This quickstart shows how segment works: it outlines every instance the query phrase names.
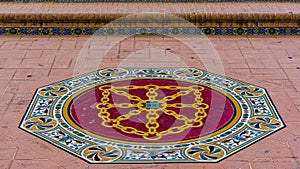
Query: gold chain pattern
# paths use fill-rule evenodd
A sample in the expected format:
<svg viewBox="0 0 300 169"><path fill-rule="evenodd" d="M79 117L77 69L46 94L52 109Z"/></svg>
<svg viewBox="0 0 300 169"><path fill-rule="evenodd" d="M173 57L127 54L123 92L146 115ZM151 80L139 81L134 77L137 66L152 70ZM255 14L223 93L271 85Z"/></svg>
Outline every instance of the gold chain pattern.
<svg viewBox="0 0 300 169"><path fill-rule="evenodd" d="M96 105L96 107L99 111L98 115L103 121L101 124L106 127L113 127L118 129L125 133L137 135L141 136L145 139L150 140L159 140L163 136L172 134L176 134L180 133L189 128L194 128L201 127L203 124L202 119L207 116L206 109L208 109L209 105L203 102L203 98L201 97L204 87L200 86L187 86L189 87L171 85L169 86L161 86L150 84L151 85L139 86L134 85L124 86L120 86L104 85L98 88L102 93L101 103ZM146 112L145 116L148 120L145 125L148 130L147 132L139 130L133 127L129 126L125 126L121 125L121 121L127 120L134 116L141 114L142 112ZM172 127L164 131L157 131L160 125L157 121L159 117L158 112L162 112L166 115L174 117L176 120L180 120L184 122L183 125L179 126ZM193 92L194 96L195 103L191 104L177 103L168 104L167 102L172 101L181 96L184 96L189 94ZM109 97L113 93L122 96L126 97L130 100L137 102L135 104L131 103L109 103ZM132 108L136 109L131 111L126 114L119 115L117 118L111 119L109 109L113 108ZM168 109L170 108L192 108L196 110L194 114L194 119L191 119L184 115L176 113L175 111ZM142 99L138 96L130 94L123 90L133 90L136 89L145 89L146 91L147 100ZM170 90L180 90L172 95L163 97L163 98L158 100L156 97L158 96L157 90L163 90L161 89ZM155 103L156 107L146 107L146 103Z"/></svg>

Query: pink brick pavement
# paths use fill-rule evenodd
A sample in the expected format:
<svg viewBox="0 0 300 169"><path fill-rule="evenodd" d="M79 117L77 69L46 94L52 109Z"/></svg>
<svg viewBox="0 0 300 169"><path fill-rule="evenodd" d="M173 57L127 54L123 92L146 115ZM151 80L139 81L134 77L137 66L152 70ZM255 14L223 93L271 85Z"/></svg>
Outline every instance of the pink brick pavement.
<svg viewBox="0 0 300 169"><path fill-rule="evenodd" d="M288 127L216 164L204 164L200 163L186 164L153 164L141 165L137 164L119 165L90 165L83 161L58 148L19 129L18 125L34 93L35 89L41 86L72 77L77 59L84 46L88 49L87 64L90 68L115 67L124 62L124 58L130 56L136 61L151 59L164 59L156 55L155 51L141 50L148 47L164 49L171 48L164 53L169 57L166 61L154 63L159 67L177 66L183 61L189 66L203 69L207 66L216 64L214 59L210 58L212 52L204 47L199 53L204 57L200 60L193 51L179 41L170 38L158 37L135 37L129 38L115 45L107 54L99 66L95 53L103 53L104 42L93 42L85 46L89 37L84 36L78 37L40 36L1 36L0 43L0 145L0 168L50 168L119 168L124 169L161 168L172 169L189 168L206 169L210 168L219 169L231 168L254 169L270 168L291 169L300 169L300 163L300 72L300 38L287 36L236 37L214 36L209 37L220 58L226 76L248 82L266 88L284 121ZM181 57L175 59L168 59L176 55ZM137 67L145 66L136 62Z"/></svg>

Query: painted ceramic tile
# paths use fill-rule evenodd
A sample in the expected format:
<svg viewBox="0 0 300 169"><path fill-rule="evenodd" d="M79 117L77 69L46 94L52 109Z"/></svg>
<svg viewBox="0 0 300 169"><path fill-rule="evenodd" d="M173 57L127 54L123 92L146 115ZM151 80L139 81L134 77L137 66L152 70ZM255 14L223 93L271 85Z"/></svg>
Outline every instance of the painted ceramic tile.
<svg viewBox="0 0 300 169"><path fill-rule="evenodd" d="M179 162L217 162L245 148L284 127L284 123L280 118L265 89L240 81L192 68L164 69L107 68L87 74L55 83L39 88L36 92L29 107L20 124L20 128L90 163L128 163Z"/></svg>
<svg viewBox="0 0 300 169"><path fill-rule="evenodd" d="M146 28L114 28L96 27L92 25L85 27L87 28L75 27L50 27L52 28L44 27L36 27L36 24L25 27L24 28L22 24L18 27L0 27L0 35L143 35L147 34L154 35L212 35L300 35L300 28L298 27L243 27L238 26L234 27L230 26L226 27L215 27L211 26L207 22L208 26L201 27L192 29L190 28L176 28L168 27L164 28L160 27Z"/></svg>

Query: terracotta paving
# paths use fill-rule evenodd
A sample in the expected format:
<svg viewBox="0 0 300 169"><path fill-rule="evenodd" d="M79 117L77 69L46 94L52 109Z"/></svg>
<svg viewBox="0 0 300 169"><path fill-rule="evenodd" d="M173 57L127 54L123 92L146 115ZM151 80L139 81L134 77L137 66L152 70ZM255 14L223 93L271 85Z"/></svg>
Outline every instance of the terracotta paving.
<svg viewBox="0 0 300 169"><path fill-rule="evenodd" d="M196 52L203 57L198 58L194 51L173 38L154 36L130 37L116 44L99 63L98 55L103 53L103 41L88 42L89 36L73 37L47 36L2 36L0 40L0 134L0 168L93 168L120 168L124 169L155 168L177 169L182 168L217 168L249 168L253 169L270 168L281 168L300 169L300 155L299 151L300 143L300 54L300 38L287 36L254 36L248 37L242 36L238 37L212 36L208 37L220 58L221 63L217 63L214 59L210 58L213 48L207 49L204 44L201 50ZM175 67L180 63L184 62L187 66L210 70L210 66L222 65L226 76L234 78L266 88L284 121L287 127L222 161L214 164L203 163L183 164L150 164L144 165L138 164L114 165L106 164L101 166L88 164L84 161L65 152L44 141L24 132L17 127L34 93L36 88L71 77L75 74L83 72L78 70L78 56L83 56L83 48L87 50L87 70L108 67L114 67L127 64L123 58L130 58L139 66L151 66L150 62L142 62L146 59L166 59L167 61L153 63L159 67ZM149 52L141 50L149 47L164 50L164 56L157 57L154 50ZM169 58L178 55L177 59Z"/></svg>

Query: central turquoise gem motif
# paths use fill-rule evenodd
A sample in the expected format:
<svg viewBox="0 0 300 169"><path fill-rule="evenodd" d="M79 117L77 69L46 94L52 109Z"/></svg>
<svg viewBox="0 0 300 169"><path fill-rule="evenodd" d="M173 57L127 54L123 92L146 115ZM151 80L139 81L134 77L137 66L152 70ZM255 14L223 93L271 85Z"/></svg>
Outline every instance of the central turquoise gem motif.
<svg viewBox="0 0 300 169"><path fill-rule="evenodd" d="M152 109L150 108L155 109L159 108L159 103L157 102L147 102L146 105L147 110L148 109Z"/></svg>

